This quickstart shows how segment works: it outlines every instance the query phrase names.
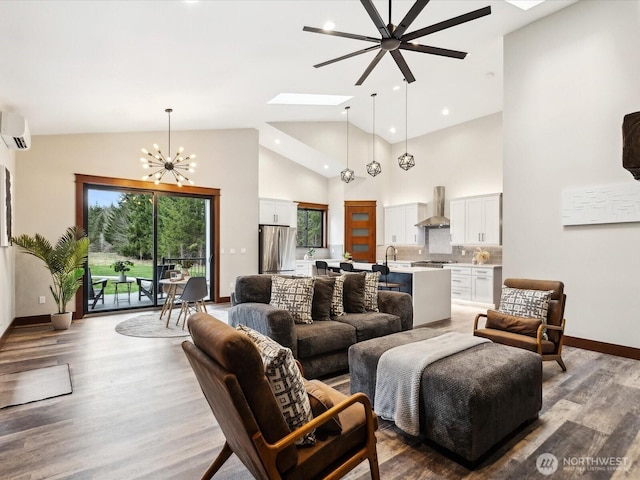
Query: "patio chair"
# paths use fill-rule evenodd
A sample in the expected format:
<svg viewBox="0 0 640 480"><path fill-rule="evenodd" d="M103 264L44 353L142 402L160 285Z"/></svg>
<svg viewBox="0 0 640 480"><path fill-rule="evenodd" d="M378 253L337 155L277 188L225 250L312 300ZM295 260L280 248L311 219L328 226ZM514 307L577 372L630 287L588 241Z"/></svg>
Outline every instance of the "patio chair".
<svg viewBox="0 0 640 480"><path fill-rule="evenodd" d="M92 280L91 271L89 268L88 273L88 294L89 300L93 300L91 307L92 311L94 309L98 301L100 300L104 306L104 293L108 280L106 279Z"/></svg>
<svg viewBox="0 0 640 480"><path fill-rule="evenodd" d="M153 302L156 289L154 287L154 283L152 278L136 277L136 282L138 286L138 300L141 300L143 294ZM162 264L160 265L156 265L156 277L158 282L165 277L165 272L174 269L175 265L171 264ZM162 298L164 296L164 292L159 283L156 285L158 286L157 290Z"/></svg>

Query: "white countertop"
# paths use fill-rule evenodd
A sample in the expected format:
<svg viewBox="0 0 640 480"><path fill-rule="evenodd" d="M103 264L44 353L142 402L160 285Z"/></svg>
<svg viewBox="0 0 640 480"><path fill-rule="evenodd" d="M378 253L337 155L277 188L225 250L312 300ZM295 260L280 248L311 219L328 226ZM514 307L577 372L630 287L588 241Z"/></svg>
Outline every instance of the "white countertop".
<svg viewBox="0 0 640 480"><path fill-rule="evenodd" d="M458 266L461 267L472 267L487 268L491 268L493 269L498 268L502 268L502 265L496 264L482 264L462 263L455 263L451 264L447 264L444 268L449 268Z"/></svg>
<svg viewBox="0 0 640 480"><path fill-rule="evenodd" d="M389 263L389 268L390 272L399 273L403 273L412 274L420 272L435 272L443 270L439 268L423 267L407 267L397 266L390 262ZM371 271L374 264L370 263L362 262L353 262L354 269L358 270L362 270ZM331 267L338 268L341 261L328 261L328 266Z"/></svg>

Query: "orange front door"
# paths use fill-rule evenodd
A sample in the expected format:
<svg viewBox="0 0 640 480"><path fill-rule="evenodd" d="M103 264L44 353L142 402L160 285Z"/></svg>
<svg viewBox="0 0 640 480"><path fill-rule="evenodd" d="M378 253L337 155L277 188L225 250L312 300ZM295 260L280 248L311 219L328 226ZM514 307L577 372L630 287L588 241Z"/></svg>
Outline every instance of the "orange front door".
<svg viewBox="0 0 640 480"><path fill-rule="evenodd" d="M357 261L372 263L376 262L376 201L345 201L345 250L351 253L353 259Z"/></svg>

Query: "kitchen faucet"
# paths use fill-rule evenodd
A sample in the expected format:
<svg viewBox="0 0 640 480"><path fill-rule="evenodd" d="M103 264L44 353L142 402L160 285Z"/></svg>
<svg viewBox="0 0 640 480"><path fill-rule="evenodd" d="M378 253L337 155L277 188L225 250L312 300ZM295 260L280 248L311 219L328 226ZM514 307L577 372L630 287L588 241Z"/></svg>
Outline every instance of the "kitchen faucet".
<svg viewBox="0 0 640 480"><path fill-rule="evenodd" d="M390 245L386 248L385 253L385 266L388 266L388 252L389 248L392 248L393 250L393 260L396 261L396 255L397 251L393 245Z"/></svg>

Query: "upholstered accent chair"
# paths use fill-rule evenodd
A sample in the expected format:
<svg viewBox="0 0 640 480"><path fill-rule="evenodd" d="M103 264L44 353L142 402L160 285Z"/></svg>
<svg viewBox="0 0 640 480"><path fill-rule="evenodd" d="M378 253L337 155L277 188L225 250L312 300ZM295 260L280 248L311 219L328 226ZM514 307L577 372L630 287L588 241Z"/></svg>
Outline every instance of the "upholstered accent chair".
<svg viewBox="0 0 640 480"><path fill-rule="evenodd" d="M475 317L473 335L484 337L496 342L532 351L538 353L544 361L556 361L564 372L566 367L561 355L564 337L565 322L564 313L566 301L563 282L558 281L510 278L504 281L504 286L509 288L525 290L550 291L549 304L545 323L528 318L524 318L500 313L501 307L499 307L498 312L490 311L485 314L479 314ZM485 319L484 328L479 328L479 322L481 318Z"/></svg>
<svg viewBox="0 0 640 480"><path fill-rule="evenodd" d="M273 479L306 480L321 478L340 478L363 461L368 459L372 478L379 479L375 432L377 428L377 418L372 410L368 397L361 393L348 397L318 381L314 381L333 405L296 430L290 431L266 377L263 361L256 345L248 336L208 314L200 312L189 317L188 326L193 342L185 341L182 346L205 396L226 439L221 451L202 478L211 479L234 452L255 478L261 480ZM316 442L314 446L297 447L295 442L316 428ZM332 422L337 418L341 427L338 432L321 435L318 430L328 422Z"/></svg>

